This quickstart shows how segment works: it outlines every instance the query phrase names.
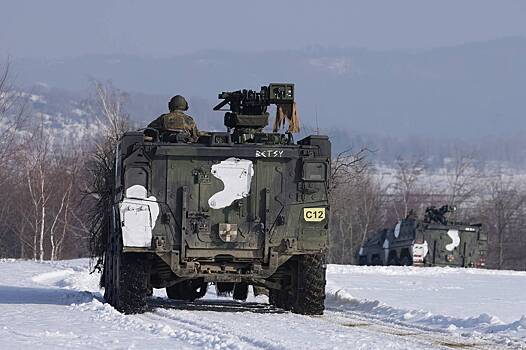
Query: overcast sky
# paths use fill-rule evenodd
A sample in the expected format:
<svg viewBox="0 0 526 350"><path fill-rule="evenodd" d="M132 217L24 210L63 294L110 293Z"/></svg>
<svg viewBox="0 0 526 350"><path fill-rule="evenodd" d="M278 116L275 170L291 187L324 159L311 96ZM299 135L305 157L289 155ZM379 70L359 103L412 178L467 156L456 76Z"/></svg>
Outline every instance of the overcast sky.
<svg viewBox="0 0 526 350"><path fill-rule="evenodd" d="M415 0L313 1L237 0L233 1L113 0L48 0L0 0L0 53L18 57L57 57L104 53L133 54L153 56L168 56L208 49L255 50L298 48L319 45L325 46L362 47L373 49L426 48L512 36L526 36L526 1L518 0L445 0L435 1Z"/></svg>

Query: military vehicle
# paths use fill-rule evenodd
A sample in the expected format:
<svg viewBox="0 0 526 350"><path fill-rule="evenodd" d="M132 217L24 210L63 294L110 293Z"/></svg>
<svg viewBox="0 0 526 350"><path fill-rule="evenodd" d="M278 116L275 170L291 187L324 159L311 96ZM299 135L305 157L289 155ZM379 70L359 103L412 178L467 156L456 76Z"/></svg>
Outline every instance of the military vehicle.
<svg viewBox="0 0 526 350"><path fill-rule="evenodd" d="M213 283L219 293L231 293L236 300L246 300L249 284L269 289L269 300L275 306L301 314L322 314L324 309L325 261L329 211L327 189L330 165L331 145L327 136L312 135L295 142L291 133L264 132L269 120L268 106L275 105L279 108L294 105L294 84L270 84L259 91L241 90L219 94L220 103L213 109L226 111L224 116L225 132L202 132L197 142L190 143L177 135L162 136L155 128L125 133L116 147L113 196L103 275L106 300L117 309L126 313L145 312L147 297L153 288L165 288L170 299L192 301L205 295L209 284Z"/></svg>
<svg viewBox="0 0 526 350"><path fill-rule="evenodd" d="M481 268L485 266L485 258L487 251L487 235L482 229L480 224L470 224L459 222L447 221L446 214L455 210L452 206L445 205L440 208L427 207L424 219L420 220L411 215L397 223L395 227L378 232L366 241L359 250L359 265L404 265L427 266L476 267Z"/></svg>

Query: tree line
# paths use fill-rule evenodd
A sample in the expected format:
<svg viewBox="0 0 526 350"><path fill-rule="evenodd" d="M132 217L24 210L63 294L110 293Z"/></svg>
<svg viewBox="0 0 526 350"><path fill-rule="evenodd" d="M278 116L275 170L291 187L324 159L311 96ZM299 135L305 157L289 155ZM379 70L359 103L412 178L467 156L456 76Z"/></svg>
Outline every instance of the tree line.
<svg viewBox="0 0 526 350"><path fill-rule="evenodd" d="M97 126L98 134L75 137L75 133L59 133L52 126L46 115L29 110L26 98L11 84L9 63L0 70L0 217L0 258L7 257L40 260L52 260L85 257L102 249L95 246L104 230L105 218L100 215L100 207L105 201L104 176L111 168L113 146L123 132L133 127L130 117L125 112L127 94L110 84L93 81L85 105ZM365 148L357 151L350 149L333 156L329 193L331 213L328 261L332 263L349 264L357 263L357 253L361 244L376 231L393 225L413 209L421 217L427 206L449 204L459 207L453 219L473 223L482 223L489 237L488 267L526 270L526 219L526 187L520 177L507 174L506 169L484 166L479 157L460 151L451 152L445 167L439 171L428 172L432 165L426 163L425 158L398 158L388 169L372 163L374 152ZM442 183L439 187L435 181L437 175Z"/></svg>
<svg viewBox="0 0 526 350"><path fill-rule="evenodd" d="M430 206L440 207L445 204L456 206L458 210L450 215L450 220L475 224L479 222L488 234L488 254L486 262L489 268L526 270L526 185L522 176L508 173L508 169L481 166L476 156L457 151L449 155L447 165L442 169L429 172L424 160L416 158L398 158L386 174L382 168L370 163L364 155L365 149L354 153L349 150L334 157L330 201L331 211L329 253L328 261L332 263L345 264L357 264L358 251L362 243L369 237L383 228L393 227L398 221L406 217L412 209L418 217L423 218L425 209Z"/></svg>
<svg viewBox="0 0 526 350"><path fill-rule="evenodd" d="M96 186L97 167L100 154L112 155L106 151L129 126L129 118L123 110L126 94L107 83L93 81L90 96L86 98L86 107L96 123L98 134L78 137L75 132L64 133L54 127L47 115L30 110L27 94L22 93L10 82L10 64L5 64L0 71L0 170L0 257L7 257L40 260L53 260L83 257L89 254L90 234L93 230L92 214L96 209L100 195Z"/></svg>

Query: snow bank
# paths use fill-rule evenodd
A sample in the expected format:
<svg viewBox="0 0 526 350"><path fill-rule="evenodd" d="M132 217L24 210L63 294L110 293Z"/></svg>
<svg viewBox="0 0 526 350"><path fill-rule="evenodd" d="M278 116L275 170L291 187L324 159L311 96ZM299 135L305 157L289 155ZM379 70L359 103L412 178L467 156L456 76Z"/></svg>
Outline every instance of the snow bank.
<svg viewBox="0 0 526 350"><path fill-rule="evenodd" d="M329 308L362 313L378 316L391 322L395 321L408 322L414 323L428 328L447 330L475 331L485 333L516 331L526 330L526 315L519 320L511 323L504 323L496 317L485 313L479 315L475 317L461 318L456 318L444 315L435 315L424 310L412 310L398 309L387 305L377 300L359 300L354 298L347 292L343 290L327 291L327 301Z"/></svg>
<svg viewBox="0 0 526 350"><path fill-rule="evenodd" d="M500 270L492 270L468 268L436 267L424 267L426 268L409 266L367 266L345 265L329 264L327 267L327 273L343 275L347 274L360 275L374 275L379 276L383 275L398 276L407 276L411 275L415 276L460 275L478 275L485 276L492 275L507 276L526 277L526 271Z"/></svg>
<svg viewBox="0 0 526 350"><path fill-rule="evenodd" d="M523 292L526 287L526 272L446 268L388 267L369 267L328 265L328 277L326 307L330 310L359 315L365 315L392 324L406 325L423 330L457 334L480 334L488 336L511 337L521 340L526 345L526 299Z"/></svg>

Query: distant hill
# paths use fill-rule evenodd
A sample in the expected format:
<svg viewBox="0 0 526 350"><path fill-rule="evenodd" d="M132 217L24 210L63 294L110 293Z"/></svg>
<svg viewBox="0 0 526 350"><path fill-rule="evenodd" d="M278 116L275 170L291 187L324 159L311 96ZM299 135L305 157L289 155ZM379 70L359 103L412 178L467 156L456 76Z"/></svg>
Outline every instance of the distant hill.
<svg viewBox="0 0 526 350"><path fill-rule="evenodd" d="M271 81L291 81L297 84L297 98L304 123L315 125L315 114L323 127L400 137L406 136L471 138L486 135L507 135L518 130L526 130L526 38L508 38L485 42L421 51L372 51L364 49L346 49L322 48L288 51L269 51L254 53L211 51L166 58L154 58L112 55L86 56L47 61L28 59L16 60L13 66L20 82L29 85L39 82L58 88L77 90L85 88L89 77L105 80L110 79L123 90L167 97L178 92L201 100L200 105L211 108L219 91L245 88L256 88ZM160 98L162 105L163 111L166 102Z"/></svg>
<svg viewBox="0 0 526 350"><path fill-rule="evenodd" d="M503 136L484 136L469 138L454 136L429 136L386 135L379 132L358 132L350 129L324 126L324 118L319 116L320 127L316 128L314 124L305 123L296 138L298 140L310 134L320 133L330 135L333 146L333 153L336 154L351 147L355 151L365 147L373 151L369 156L370 161L390 165L399 157L423 159L429 167L442 167L444 161L453 154L460 153L480 161L481 166L489 164L522 169L526 169L526 132L520 130ZM21 92L27 99L27 111L34 117L41 114L48 126L54 129L57 137L71 137L80 138L84 135L97 133L98 129L88 106L89 92L52 88L39 85ZM155 117L166 111L169 96L138 93L129 93L125 109L136 123L137 127L143 127ZM213 101L190 96L190 114L196 117L199 130L224 130L222 112L212 112Z"/></svg>

